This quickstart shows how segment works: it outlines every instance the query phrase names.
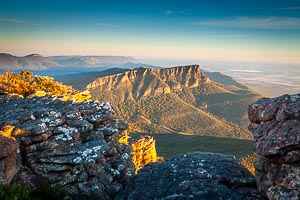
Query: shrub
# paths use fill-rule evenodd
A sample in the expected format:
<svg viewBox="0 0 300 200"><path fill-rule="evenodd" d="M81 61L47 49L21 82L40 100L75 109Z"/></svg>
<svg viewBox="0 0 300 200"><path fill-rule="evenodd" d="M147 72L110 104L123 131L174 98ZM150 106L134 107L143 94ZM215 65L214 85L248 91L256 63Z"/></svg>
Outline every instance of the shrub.
<svg viewBox="0 0 300 200"><path fill-rule="evenodd" d="M32 93L36 91L40 91L41 90L54 95L62 95L69 94L75 91L74 90L71 86L62 85L64 84L57 82L54 81L54 78L46 76L36 76L32 74L34 73L24 70L19 74L15 74L7 72L3 74L0 74L0 92L3 93L15 93L20 95L27 96Z"/></svg>
<svg viewBox="0 0 300 200"><path fill-rule="evenodd" d="M16 185L0 185L0 199L3 200L63 200L67 196L67 192L63 189L60 188L56 186L45 186L38 189L33 190L26 186Z"/></svg>
<svg viewBox="0 0 300 200"><path fill-rule="evenodd" d="M62 200L67 196L67 192L63 189L60 188L56 186L45 186L43 187L32 191L32 199L37 200Z"/></svg>
<svg viewBox="0 0 300 200"><path fill-rule="evenodd" d="M24 187L19 185L0 185L0 199L3 200L31 200L31 191L28 187Z"/></svg>

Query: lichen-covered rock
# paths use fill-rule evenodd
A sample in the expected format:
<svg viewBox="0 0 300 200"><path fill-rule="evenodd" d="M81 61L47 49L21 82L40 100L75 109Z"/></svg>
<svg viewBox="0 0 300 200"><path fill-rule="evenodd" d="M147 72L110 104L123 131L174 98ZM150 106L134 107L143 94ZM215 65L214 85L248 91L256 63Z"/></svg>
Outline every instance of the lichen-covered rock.
<svg viewBox="0 0 300 200"><path fill-rule="evenodd" d="M209 199L213 200L218 199L231 199L235 200L246 199L260 199L256 186L255 177L248 172L248 170L236 162L233 156L223 155L223 154L199 152L194 152L182 155L177 155L169 159L165 162L157 163L151 163L142 168L139 172L126 187L126 188L119 193L116 199L122 200L163 199Z"/></svg>
<svg viewBox="0 0 300 200"><path fill-rule="evenodd" d="M147 164L152 162L156 162L157 160L157 156L155 144L155 140L152 136L146 135L143 136L132 137L131 136L129 140L129 144L132 148L134 153L133 159L132 159L136 167L136 173Z"/></svg>
<svg viewBox="0 0 300 200"><path fill-rule="evenodd" d="M250 106L248 112L249 118L252 122L249 127L253 134L255 141L255 149L257 156L255 162L256 176L259 190L268 198L276 200L283 199L300 199L300 94L295 95L284 95L277 98L267 98L259 100L251 105Z"/></svg>
<svg viewBox="0 0 300 200"><path fill-rule="evenodd" d="M119 138L124 135L124 131L127 127L126 123L121 120L113 118L113 110L108 103L100 103L96 101L86 101L82 103L77 103L73 101L62 101L58 98L47 95L43 97L23 98L18 98L11 100L7 100L0 104L0 127L2 130L7 126L12 127L8 138L4 133L0 134L0 183L18 183L27 185L31 187L38 187L44 185L56 185L66 189L70 194L70 199L112 199L125 185L134 174L135 169L132 160L133 153L129 146L119 143ZM17 160L19 155L20 159L22 154L22 159ZM22 167L19 161L23 161Z"/></svg>

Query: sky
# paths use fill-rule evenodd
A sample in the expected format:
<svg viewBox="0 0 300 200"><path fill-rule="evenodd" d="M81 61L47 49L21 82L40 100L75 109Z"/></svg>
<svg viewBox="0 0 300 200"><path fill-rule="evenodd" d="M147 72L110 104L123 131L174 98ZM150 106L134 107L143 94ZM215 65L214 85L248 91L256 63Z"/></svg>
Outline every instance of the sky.
<svg viewBox="0 0 300 200"><path fill-rule="evenodd" d="M33 53L39 53L45 56L62 55L114 55L133 56L139 59L215 60L267 62L280 63L300 63L300 0L205 0L87 0L83 1L75 0L0 0L0 52L21 56Z"/></svg>

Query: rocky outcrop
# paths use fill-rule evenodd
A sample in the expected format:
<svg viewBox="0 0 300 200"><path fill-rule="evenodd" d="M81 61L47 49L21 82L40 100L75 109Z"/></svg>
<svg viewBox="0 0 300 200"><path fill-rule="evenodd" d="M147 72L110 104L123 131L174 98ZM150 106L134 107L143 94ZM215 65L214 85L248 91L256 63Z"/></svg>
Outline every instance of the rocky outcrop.
<svg viewBox="0 0 300 200"><path fill-rule="evenodd" d="M109 91L112 90L116 92L118 97L120 101L131 100L143 99L148 97L153 96L164 94L168 94L175 91L180 91L184 88L195 88L201 85L209 84L211 82L209 78L205 76L201 70L199 65L191 65L189 66L181 66L170 68L159 69L143 68L139 68L120 73L110 75L99 78L87 85L86 89L94 93L104 88Z"/></svg>
<svg viewBox="0 0 300 200"><path fill-rule="evenodd" d="M21 166L21 157L18 142L14 139L16 138L11 137L10 134L12 130L10 126L7 126L5 130L1 131L0 132L0 184L9 184L15 175L19 170Z"/></svg>
<svg viewBox="0 0 300 200"><path fill-rule="evenodd" d="M138 200L147 199L209 199L213 200L218 199L259 199L260 197L256 188L255 177L249 173L246 169L235 161L234 157L222 154L197 152L196 152L175 156L162 163L151 163L142 168L139 172L126 187L116 198L120 200L131 199L129 200L140 199Z"/></svg>
<svg viewBox="0 0 300 200"><path fill-rule="evenodd" d="M146 135L146 136L131 137L129 140L129 145L131 146L134 153L133 159L132 159L135 165L136 169L136 173L147 164L152 162L156 162L157 160L157 156L155 144L155 139L151 136Z"/></svg>
<svg viewBox="0 0 300 200"><path fill-rule="evenodd" d="M257 156L255 161L256 177L259 190L267 197L272 200L287 199L300 199L300 94L296 95L284 95L280 97L271 99L267 98L261 99L250 105L248 113L251 122L249 128L253 133L255 141L255 149Z"/></svg>
<svg viewBox="0 0 300 200"><path fill-rule="evenodd" d="M19 98L0 104L0 177L1 183L18 183L30 186L34 188L44 185L56 185L64 188L69 192L72 199L112 199L116 193L121 190L134 173L134 165L132 162L132 150L125 144L119 143L119 138L122 137L127 126L123 121L113 118L113 111L111 107L108 103L101 103L94 101L86 101L82 103L76 103L73 101L62 101L55 97L48 95L44 97Z"/></svg>

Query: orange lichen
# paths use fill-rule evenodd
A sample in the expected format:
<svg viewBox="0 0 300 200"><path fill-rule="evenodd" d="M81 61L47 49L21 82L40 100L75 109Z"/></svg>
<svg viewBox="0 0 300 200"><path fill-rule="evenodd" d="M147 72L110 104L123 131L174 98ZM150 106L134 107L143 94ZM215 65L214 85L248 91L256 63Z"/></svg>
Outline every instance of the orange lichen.
<svg viewBox="0 0 300 200"><path fill-rule="evenodd" d="M89 91L85 90L87 91L84 91L79 93L68 95L63 96L62 98L57 98L63 101L73 101L79 103L80 103L84 101L88 100L92 98L91 93L90 95Z"/></svg>
<svg viewBox="0 0 300 200"><path fill-rule="evenodd" d="M252 153L244 157L242 157L239 161L239 163L243 165L251 174L255 175L254 160L255 162L256 154L254 153Z"/></svg>
<svg viewBox="0 0 300 200"><path fill-rule="evenodd" d="M128 131L124 131L124 136L123 136L119 138L119 142L124 144L128 144L129 136Z"/></svg>
<svg viewBox="0 0 300 200"><path fill-rule="evenodd" d="M19 135L25 134L26 131L23 129L16 128L13 132L12 134L15 138L18 134Z"/></svg>
<svg viewBox="0 0 300 200"><path fill-rule="evenodd" d="M142 136L130 142L134 155L132 159L136 167L136 173L143 167L147 164L151 162L156 162L157 160L157 155L155 145L155 141L153 137L149 136Z"/></svg>
<svg viewBox="0 0 300 200"><path fill-rule="evenodd" d="M14 126L10 125L6 125L6 127L5 125L2 131L0 131L0 134L6 137L12 138L12 139L16 140L12 135L13 129L14 131Z"/></svg>
<svg viewBox="0 0 300 200"><path fill-rule="evenodd" d="M125 131L125 134L119 140L120 143L126 144L130 145L132 149L134 154L132 160L135 165L135 173L147 164L151 162L160 162L164 161L164 157L157 157L157 156L154 137L150 136L143 136L132 138L129 135L129 131Z"/></svg>

